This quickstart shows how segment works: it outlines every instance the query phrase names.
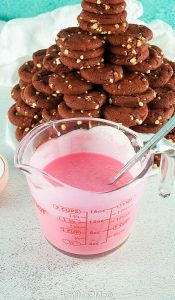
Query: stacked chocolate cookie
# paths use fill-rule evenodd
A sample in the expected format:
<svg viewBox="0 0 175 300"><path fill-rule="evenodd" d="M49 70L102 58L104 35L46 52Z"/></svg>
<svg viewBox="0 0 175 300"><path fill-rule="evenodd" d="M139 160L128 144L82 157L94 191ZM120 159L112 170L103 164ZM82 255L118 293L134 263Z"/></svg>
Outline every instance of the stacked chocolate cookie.
<svg viewBox="0 0 175 300"><path fill-rule="evenodd" d="M83 0L82 5L83 10L78 17L79 27L73 27L61 30L56 37L56 43L47 49L39 50L33 54L33 60L22 65L19 70L19 84L12 89L12 98L17 102L9 109L9 119L17 127L16 134L18 141L31 129L41 123L52 120L77 117L100 117L122 124L138 132L149 133L156 133L169 119L174 114L175 100L175 63L165 59L160 48L149 44L153 35L151 30L145 26L127 23L126 4L124 0ZM175 130L167 137L175 143Z"/></svg>
<svg viewBox="0 0 175 300"><path fill-rule="evenodd" d="M112 63L119 65L129 66L136 65L139 63L141 63L149 57L149 46L148 41L152 39L153 35L151 30L145 26L141 26L134 24L129 24L128 28L125 33L120 34L116 35L109 35L108 38L109 45L108 47L109 57L109 61Z"/></svg>
<svg viewBox="0 0 175 300"><path fill-rule="evenodd" d="M56 42L60 50L60 59L62 63L70 68L74 69L89 68L99 65L104 61L103 56L105 49L104 45L104 41L101 37L94 36L88 32L86 32L77 27L74 27L65 29L59 32L56 38Z"/></svg>
<svg viewBox="0 0 175 300"><path fill-rule="evenodd" d="M153 101L149 105L149 110L148 115L142 126L134 127L134 130L144 133L155 133L171 118L174 113L175 99L175 85L173 84L174 72L173 67L173 63L168 61L164 59L160 66L154 70L148 70L146 76L149 82L149 86L154 89L156 95ZM171 133L168 137L172 137Z"/></svg>
<svg viewBox="0 0 175 300"><path fill-rule="evenodd" d="M61 103L58 108L59 113L62 118L79 117L81 116L86 117L100 117L101 107L105 102L107 97L106 93L99 87L94 87L93 82L85 79L80 75L80 71L84 69L92 70L95 67L99 68L104 61L103 55L105 50L103 38L94 36L88 32L82 31L80 28L75 27L66 29L59 32L56 38L57 45L61 49L60 54L60 62L73 70L68 74L53 74L49 79L50 87L55 91L60 91L64 96L64 102Z"/></svg>
<svg viewBox="0 0 175 300"><path fill-rule="evenodd" d="M110 34L118 34L126 31L128 24L126 20L127 15L126 10L126 4L124 0L83 0L81 5L83 9L81 13L78 17L78 20L80 28L85 31L90 32L94 34L101 34L105 35Z"/></svg>
<svg viewBox="0 0 175 300"><path fill-rule="evenodd" d="M33 60L25 63L19 68L19 75L20 79L18 84L14 86L11 93L11 97L15 100L15 104L9 109L8 114L9 119L12 124L16 126L16 136L17 140L21 140L23 136L33 128L41 123L49 120L49 117L45 116L44 112L48 110L51 111L58 106L62 99L61 95L53 92L49 86L49 77L53 73L43 68L43 58L46 54L46 50L40 50L33 54Z"/></svg>
<svg viewBox="0 0 175 300"><path fill-rule="evenodd" d="M154 46L152 47L147 43L152 37L152 31L145 26L133 24L129 24L128 28L125 33L116 35L109 35L108 38L109 45L108 46L109 60L111 64L120 65L124 66L124 78L116 84L115 83L104 85L103 87L108 93L110 97L109 100L110 106L106 106L104 110L104 117L110 120L120 122L128 127L133 127L138 125L142 125L147 118L149 113L148 108L148 103L151 103L156 96L156 93L149 84L149 79L146 74L155 69L162 64L163 57L159 48Z"/></svg>

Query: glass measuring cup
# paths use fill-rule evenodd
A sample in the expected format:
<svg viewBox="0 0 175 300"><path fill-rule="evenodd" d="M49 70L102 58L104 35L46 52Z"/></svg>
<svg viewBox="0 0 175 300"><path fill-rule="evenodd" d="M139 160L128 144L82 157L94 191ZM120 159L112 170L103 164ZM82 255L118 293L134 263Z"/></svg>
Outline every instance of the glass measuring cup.
<svg viewBox="0 0 175 300"><path fill-rule="evenodd" d="M120 188L115 188L110 192L93 192L80 189L70 186L58 180L58 179L43 171L44 167L57 158L61 157L74 153L99 153L117 159L124 164L143 146L143 142L139 137L139 135L123 126L106 120L90 118L77 118L50 122L39 126L31 131L21 142L15 156L15 165L25 172L42 230L47 240L56 248L69 254L81 256L95 255L105 253L118 247L125 242L131 233L132 227L141 203L143 192L149 172L152 169L154 151L149 151L143 159L133 166L130 172L133 178L132 181ZM170 194L170 189L174 179L174 161L175 149L167 142L164 139L159 146L155 150L156 153L160 152L163 153L161 192L163 196Z"/></svg>

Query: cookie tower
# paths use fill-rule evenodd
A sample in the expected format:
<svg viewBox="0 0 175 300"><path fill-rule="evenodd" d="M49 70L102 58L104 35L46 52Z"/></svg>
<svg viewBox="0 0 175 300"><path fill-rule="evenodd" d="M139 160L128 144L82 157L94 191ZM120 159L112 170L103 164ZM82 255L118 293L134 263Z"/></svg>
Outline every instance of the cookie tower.
<svg viewBox="0 0 175 300"><path fill-rule="evenodd" d="M82 11L78 17L79 26L61 30L57 35L55 44L51 46L46 50L39 50L33 54L33 60L24 64L19 70L20 82L12 89L12 97L16 102L10 109L8 114L11 122L17 127L15 136L19 140L34 127L41 123L51 120L79 117L100 117L122 124L138 132L147 133L156 133L171 117L174 113L175 99L175 63L171 62L164 58L162 51L159 47L150 45L149 41L153 38L151 30L145 26L127 23L126 3L122 0L83 0L82 5ZM175 132L173 131L167 138L175 142Z"/></svg>

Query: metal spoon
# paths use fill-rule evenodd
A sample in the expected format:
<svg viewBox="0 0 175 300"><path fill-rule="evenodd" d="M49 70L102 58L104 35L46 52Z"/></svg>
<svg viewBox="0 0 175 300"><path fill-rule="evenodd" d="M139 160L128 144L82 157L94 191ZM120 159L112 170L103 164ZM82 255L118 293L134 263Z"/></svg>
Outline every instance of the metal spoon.
<svg viewBox="0 0 175 300"><path fill-rule="evenodd" d="M173 116L155 135L146 143L144 147L139 150L127 163L110 181L109 184L113 184L114 183L123 175L133 167L135 163L136 163L145 155L148 150L150 150L164 137L175 127L175 116Z"/></svg>

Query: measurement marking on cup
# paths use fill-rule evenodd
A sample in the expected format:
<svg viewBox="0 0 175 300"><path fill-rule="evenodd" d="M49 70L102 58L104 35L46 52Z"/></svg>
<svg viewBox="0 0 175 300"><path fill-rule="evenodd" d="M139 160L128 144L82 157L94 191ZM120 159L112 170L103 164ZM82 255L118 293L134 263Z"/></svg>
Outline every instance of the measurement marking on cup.
<svg viewBox="0 0 175 300"><path fill-rule="evenodd" d="M87 236L88 222L88 212L86 212L86 222L85 235L85 246L87 243Z"/></svg>
<svg viewBox="0 0 175 300"><path fill-rule="evenodd" d="M110 213L108 226L107 230L106 241L107 243L109 231L111 218L112 214L112 208L110 212Z"/></svg>
<svg viewBox="0 0 175 300"><path fill-rule="evenodd" d="M126 224L130 219L133 208L133 198L129 198L120 202L115 206L110 208L96 209L87 211L76 209L71 208L61 207L61 215L58 219L61 224L61 229L64 234L63 242L68 243L72 246L84 246L88 245L92 246L97 245L108 243L108 240L114 237L123 233L126 229Z"/></svg>

